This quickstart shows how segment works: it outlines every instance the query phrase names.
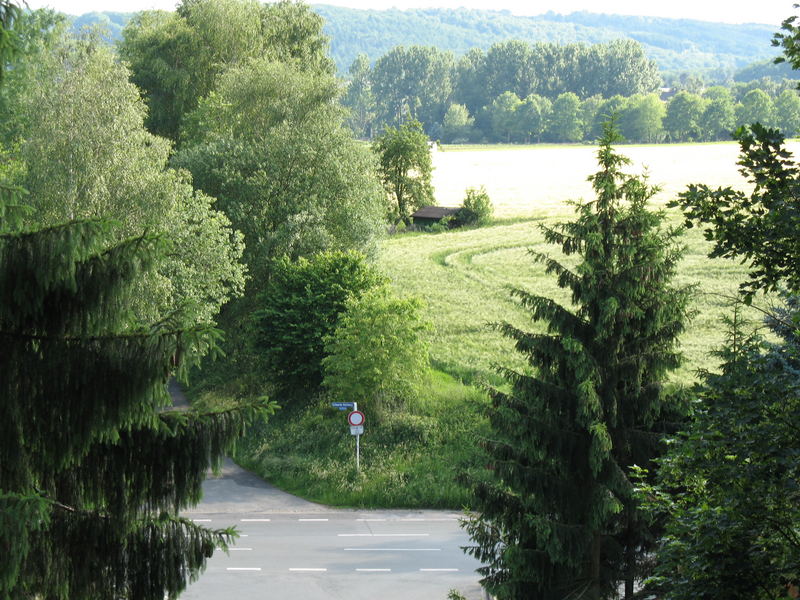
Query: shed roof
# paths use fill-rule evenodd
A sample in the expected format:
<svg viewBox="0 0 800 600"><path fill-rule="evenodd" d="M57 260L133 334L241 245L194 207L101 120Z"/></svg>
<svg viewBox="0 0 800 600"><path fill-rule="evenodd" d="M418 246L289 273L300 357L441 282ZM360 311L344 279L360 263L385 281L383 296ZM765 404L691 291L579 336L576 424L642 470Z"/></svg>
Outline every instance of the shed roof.
<svg viewBox="0 0 800 600"><path fill-rule="evenodd" d="M411 215L412 218L439 219L456 214L459 210L458 208L450 207L426 206L428 207L422 207Z"/></svg>

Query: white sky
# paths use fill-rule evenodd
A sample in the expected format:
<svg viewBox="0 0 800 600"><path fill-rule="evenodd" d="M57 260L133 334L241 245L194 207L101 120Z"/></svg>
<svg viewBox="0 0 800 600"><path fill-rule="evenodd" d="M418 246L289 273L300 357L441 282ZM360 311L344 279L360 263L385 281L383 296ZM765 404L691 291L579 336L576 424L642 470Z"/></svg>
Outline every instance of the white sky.
<svg viewBox="0 0 800 600"><path fill-rule="evenodd" d="M485 8L497 10L510 10L513 14L528 15L538 15L550 10L563 14L583 10L591 12L683 18L732 23L761 23L779 26L783 19L794 14L793 4L795 0L636 0L410 0L324 0L309 3L328 4L366 9L448 7ZM175 0L48 0L26 0L31 8L49 7L65 13L76 15L94 11L110 11L131 12L154 8L171 10L178 4Z"/></svg>

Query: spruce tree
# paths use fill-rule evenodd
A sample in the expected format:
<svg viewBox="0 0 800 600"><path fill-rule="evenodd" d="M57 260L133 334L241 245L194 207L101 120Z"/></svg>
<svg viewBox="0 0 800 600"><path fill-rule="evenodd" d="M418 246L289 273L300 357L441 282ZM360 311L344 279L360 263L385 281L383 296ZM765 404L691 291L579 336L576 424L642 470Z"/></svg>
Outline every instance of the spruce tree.
<svg viewBox="0 0 800 600"><path fill-rule="evenodd" d="M119 242L109 223L94 221L73 222L33 231L8 230L15 207L5 203L0 224L0 550L0 598L94 599L173 599L197 575L215 548L225 548L235 531L203 529L177 513L199 499L205 471L216 464L260 407L255 404L240 410L211 414L173 410L165 386L168 377L213 345L217 334L207 327L181 328L184 319L177 314L158 323L135 323L130 308L136 280L152 268L164 248L159 239L147 235Z"/></svg>
<svg viewBox="0 0 800 600"><path fill-rule="evenodd" d="M630 162L611 147L619 137L612 122L605 127L598 154L600 171L590 177L597 199L576 204L576 219L543 229L546 242L558 244L565 255L579 258L573 269L546 255L534 254L547 273L557 277L558 285L571 293L572 307L565 307L550 299L517 288L512 294L529 310L533 321L546 324L546 333L531 333L503 323L499 327L533 367L524 373L500 368L509 385L509 391L492 390L492 404L488 414L493 434L485 442L489 467L475 482L477 518L465 524L475 545L464 549L486 565L479 569L486 589L501 599L599 598L615 596L620 582L626 582L626 598L632 595L637 562L647 545L647 530L639 519L628 471L633 464L648 465L657 450L659 428L667 405L662 385L668 372L678 366L677 337L683 329L690 290L670 285L683 250L677 243L678 230L663 227L664 215L649 210L646 204L656 191L644 178L624 174L621 169Z"/></svg>

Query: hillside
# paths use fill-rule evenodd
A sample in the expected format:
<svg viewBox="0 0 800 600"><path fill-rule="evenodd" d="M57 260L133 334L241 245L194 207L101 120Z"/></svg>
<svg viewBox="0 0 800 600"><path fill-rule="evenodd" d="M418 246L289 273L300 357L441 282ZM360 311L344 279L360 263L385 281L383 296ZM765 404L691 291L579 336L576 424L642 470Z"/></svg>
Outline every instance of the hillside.
<svg viewBox="0 0 800 600"><path fill-rule="evenodd" d="M396 45L432 45L459 55L474 47L487 48L496 42L509 39L564 43L598 43L620 38L631 38L641 43L649 57L657 62L662 72L705 71L723 71L729 74L755 62L762 62L778 54L769 42L776 28L767 25L753 24L734 25L701 21L599 14L584 12L560 15L551 12L534 17L516 16L507 11L459 9L360 10L315 3L312 8L326 20L325 31L331 38L331 53L340 71L344 73L358 53L366 53L372 62ZM112 40L118 38L131 13L102 12L85 14L74 19L75 28L79 28L96 23L107 27Z"/></svg>
<svg viewBox="0 0 800 600"><path fill-rule="evenodd" d="M319 4L312 8L326 19L326 31L332 38L332 54L342 72L346 70L358 52L365 52L373 61L395 45L432 45L461 54L476 46L486 49L495 42L512 38L529 41L598 43L620 38L631 38L642 43L648 55L656 61L663 72L671 72L722 69L732 71L757 61L777 55L769 43L776 28L766 25L752 24L734 25L691 20L610 15L581 12L564 15L551 13L530 17L513 15L508 11L473 10L465 9L359 10Z"/></svg>

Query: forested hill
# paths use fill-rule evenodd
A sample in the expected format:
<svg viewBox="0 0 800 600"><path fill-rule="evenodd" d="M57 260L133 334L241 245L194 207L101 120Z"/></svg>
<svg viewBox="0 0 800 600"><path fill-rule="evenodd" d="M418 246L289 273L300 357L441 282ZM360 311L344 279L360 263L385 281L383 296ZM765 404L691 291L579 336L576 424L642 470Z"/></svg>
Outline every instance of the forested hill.
<svg viewBox="0 0 800 600"><path fill-rule="evenodd" d="M592 43L606 42L618 38L631 38L642 43L648 56L656 61L662 72L705 71L723 70L730 73L748 65L778 55L769 43L777 27L757 24L734 25L701 21L599 14L583 12L561 15L552 12L533 17L517 16L505 11L458 9L360 10L315 3L312 8L326 20L325 31L331 38L331 52L341 73L345 73L358 53L365 53L373 62L393 47L399 45L415 45L434 46L461 55L474 46L487 49L496 42L511 39L563 43L583 42ZM131 14L106 12L85 14L74 21L77 28L99 22L107 27L113 40L117 38Z"/></svg>
<svg viewBox="0 0 800 600"><path fill-rule="evenodd" d="M767 25L753 24L735 25L689 20L597 14L584 12L560 15L551 12L534 17L517 16L505 11L457 9L359 10L320 4L312 7L327 20L325 29L332 39L332 54L341 72L345 71L359 52L367 53L372 62L396 45L431 45L460 54L475 46L486 49L496 42L509 39L563 43L581 42L597 43L619 38L632 38L642 43L648 56L656 61L663 72L727 69L734 70L749 64L779 54L770 44L771 36L779 28Z"/></svg>

